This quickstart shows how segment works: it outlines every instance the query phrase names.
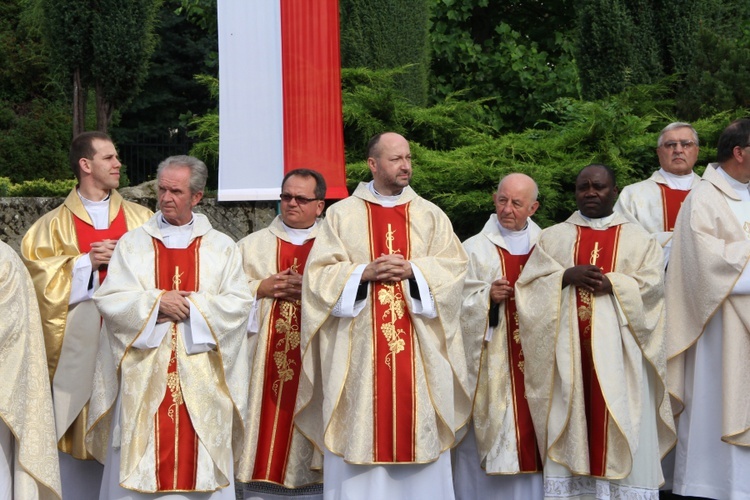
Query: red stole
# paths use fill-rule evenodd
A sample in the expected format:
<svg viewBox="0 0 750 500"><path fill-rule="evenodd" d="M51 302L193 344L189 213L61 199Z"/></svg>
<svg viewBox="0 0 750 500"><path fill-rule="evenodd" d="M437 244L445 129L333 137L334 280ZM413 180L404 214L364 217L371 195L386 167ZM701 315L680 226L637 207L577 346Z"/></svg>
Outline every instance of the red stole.
<svg viewBox="0 0 750 500"><path fill-rule="evenodd" d="M663 230L669 232L674 231L675 222L682 204L687 196L690 192L690 190L681 190L673 189L663 184L657 184L661 190L664 225Z"/></svg>
<svg viewBox="0 0 750 500"><path fill-rule="evenodd" d="M593 295L584 289L576 288L579 333L581 349L581 367L588 433L590 475L604 477L606 470L607 434L609 413L598 380L592 356L592 333ZM575 265L597 265L605 274L613 271L616 265L620 231L621 226L617 225L604 230L597 230L587 227L576 226L578 231L575 249Z"/></svg>
<svg viewBox="0 0 750 500"><path fill-rule="evenodd" d="M155 442L157 491L188 491L195 490L197 471L198 439L182 395L176 357L177 339L177 328L174 322L171 327L171 353L169 363L165 396L155 416ZM154 238L156 289L170 290L196 291L199 287L199 248L201 238L196 238L186 249L167 249L161 241Z"/></svg>
<svg viewBox="0 0 750 500"><path fill-rule="evenodd" d="M541 459L538 450L534 428L525 394L524 375L524 357L520 341L517 307L514 296L505 301L505 314L510 378L514 404L516 437L519 467L520 472L538 472L542 470ZM498 252L500 259L502 274L513 288L531 253L520 255L510 254L507 250L498 247Z"/></svg>
<svg viewBox="0 0 750 500"><path fill-rule="evenodd" d="M414 333L401 283L372 282L371 312L373 327L373 366L374 388L373 396L374 418L374 463L415 462L416 450L415 428L416 422L416 400L414 350ZM367 202L370 251L372 261L383 254L401 254L406 259L410 259L409 204L388 208Z"/></svg>
<svg viewBox="0 0 750 500"><path fill-rule="evenodd" d="M283 485L292 438L293 418L301 366L300 339L300 301L273 300L266 346L265 370L256 455L252 481L269 481ZM277 239L277 270L292 269L301 273L305 266L307 258L314 240L310 240L301 245L297 245Z"/></svg>
<svg viewBox="0 0 750 500"><path fill-rule="evenodd" d="M117 240L128 230L126 219L123 211L121 207L116 216L112 221L107 229L95 229L93 225L86 222L74 215L73 216L78 243L78 248L81 253L86 253L90 252L92 243L101 241L106 239ZM107 272L107 266L102 266L99 270L99 284L103 283Z"/></svg>

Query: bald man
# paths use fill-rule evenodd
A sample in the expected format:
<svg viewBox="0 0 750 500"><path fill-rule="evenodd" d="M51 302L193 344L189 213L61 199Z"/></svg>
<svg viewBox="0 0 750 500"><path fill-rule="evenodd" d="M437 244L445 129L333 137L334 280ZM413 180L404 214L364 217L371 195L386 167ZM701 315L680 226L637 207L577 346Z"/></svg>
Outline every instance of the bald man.
<svg viewBox="0 0 750 500"><path fill-rule="evenodd" d="M303 278L301 344L304 355L297 402L296 424L324 453L324 494L330 498L453 498L449 449L453 446L457 430L467 422L471 404L459 320L460 299L467 258L447 216L433 204L417 195L409 186L412 172L410 145L400 134L382 133L371 139L368 149L368 164L374 179L369 183L361 183L351 197L330 207L308 258Z"/></svg>
<svg viewBox="0 0 750 500"><path fill-rule="evenodd" d="M493 196L496 212L492 214L480 233L462 243L470 259L463 294L461 322L471 381L478 375L477 389L474 401L472 420L467 436L457 448L454 457L454 483L457 499L541 498L543 494L542 470L534 430L525 396L524 383L524 358L520 342L514 292L515 282L528 258L541 230L531 218L538 208L538 188L532 177L514 172L502 178Z"/></svg>

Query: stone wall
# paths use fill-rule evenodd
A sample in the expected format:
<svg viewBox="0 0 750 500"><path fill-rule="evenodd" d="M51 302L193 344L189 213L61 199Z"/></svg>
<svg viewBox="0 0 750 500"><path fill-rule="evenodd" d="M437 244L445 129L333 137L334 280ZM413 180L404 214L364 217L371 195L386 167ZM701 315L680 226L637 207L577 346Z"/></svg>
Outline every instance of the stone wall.
<svg viewBox="0 0 750 500"><path fill-rule="evenodd" d="M205 198L195 207L195 211L205 214L211 222L213 227L229 235L236 241L250 233L268 226L276 214L276 202L218 202L213 198ZM22 237L33 223L44 214L62 204L65 198L33 198L14 197L10 198L0 198L0 239L19 252ZM128 196L123 193L125 198L155 210L156 198L135 198Z"/></svg>

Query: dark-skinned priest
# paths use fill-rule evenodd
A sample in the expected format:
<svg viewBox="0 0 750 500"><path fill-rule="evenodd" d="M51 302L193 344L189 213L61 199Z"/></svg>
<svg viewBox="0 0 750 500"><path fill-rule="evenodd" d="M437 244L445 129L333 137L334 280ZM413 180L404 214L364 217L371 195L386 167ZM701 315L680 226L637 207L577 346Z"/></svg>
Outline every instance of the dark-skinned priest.
<svg viewBox="0 0 750 500"><path fill-rule="evenodd" d="M661 246L644 229L612 211L618 193L614 173L605 165L593 164L582 168L575 181L575 197L578 209L564 222L544 230L515 287L522 345L525 356L525 389L544 465L545 498L658 498L658 489L663 480L660 460L675 443L675 432L665 381L666 371L663 284L664 276Z"/></svg>

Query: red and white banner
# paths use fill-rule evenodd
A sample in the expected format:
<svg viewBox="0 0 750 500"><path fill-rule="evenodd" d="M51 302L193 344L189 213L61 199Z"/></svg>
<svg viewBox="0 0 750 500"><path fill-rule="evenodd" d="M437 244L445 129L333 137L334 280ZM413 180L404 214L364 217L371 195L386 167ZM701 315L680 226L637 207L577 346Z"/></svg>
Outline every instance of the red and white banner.
<svg viewBox="0 0 750 500"><path fill-rule="evenodd" d="M295 168L310 168L320 171L325 177L328 187L327 199L341 199L349 195L346 189L340 73L338 0L218 0L219 53L219 115L220 123L218 200L223 201L260 200L278 200L283 174Z"/></svg>

